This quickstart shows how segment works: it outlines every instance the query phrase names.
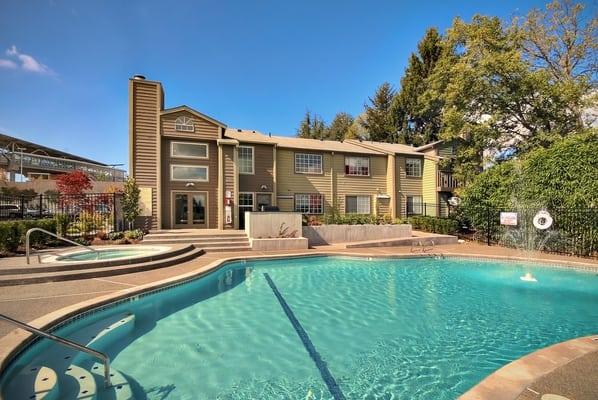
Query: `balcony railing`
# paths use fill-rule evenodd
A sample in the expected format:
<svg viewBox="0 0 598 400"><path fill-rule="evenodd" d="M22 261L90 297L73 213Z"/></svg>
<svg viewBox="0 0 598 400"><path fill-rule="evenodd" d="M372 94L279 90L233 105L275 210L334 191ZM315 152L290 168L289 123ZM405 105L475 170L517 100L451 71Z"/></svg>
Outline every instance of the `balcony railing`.
<svg viewBox="0 0 598 400"><path fill-rule="evenodd" d="M438 171L437 180L437 185L440 191L451 190L460 186L460 182L454 178L452 173L443 171Z"/></svg>

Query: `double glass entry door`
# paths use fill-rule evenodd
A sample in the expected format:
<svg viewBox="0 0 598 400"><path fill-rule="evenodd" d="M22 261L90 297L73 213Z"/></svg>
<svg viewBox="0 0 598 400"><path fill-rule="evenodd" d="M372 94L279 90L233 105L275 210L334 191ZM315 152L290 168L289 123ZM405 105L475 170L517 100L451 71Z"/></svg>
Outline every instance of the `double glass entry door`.
<svg viewBox="0 0 598 400"><path fill-rule="evenodd" d="M173 200L173 224L175 228L207 228L207 193L187 192L177 192L172 194Z"/></svg>

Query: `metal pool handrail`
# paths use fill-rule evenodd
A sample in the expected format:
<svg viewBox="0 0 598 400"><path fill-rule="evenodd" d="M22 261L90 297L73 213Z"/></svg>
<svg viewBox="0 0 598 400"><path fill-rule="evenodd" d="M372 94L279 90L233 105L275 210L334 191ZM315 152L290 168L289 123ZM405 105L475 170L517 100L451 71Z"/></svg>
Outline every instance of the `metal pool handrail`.
<svg viewBox="0 0 598 400"><path fill-rule="evenodd" d="M101 360L104 366L104 383L106 388L111 387L110 376L110 359L106 354L61 337L43 331L24 323L2 314L0 314L0 319L15 325L36 335L44 337L48 339L53 340L61 344L79 351L87 353Z"/></svg>
<svg viewBox="0 0 598 400"><path fill-rule="evenodd" d="M44 229L40 228L30 228L26 233L26 238L25 242L26 248L26 260L27 264L30 264L30 235L32 232L39 231L63 241L64 241L77 246L83 247L93 252L95 252L96 256L96 261L99 257L99 251L93 248L60 236ZM38 262L40 262L39 254L38 256Z"/></svg>

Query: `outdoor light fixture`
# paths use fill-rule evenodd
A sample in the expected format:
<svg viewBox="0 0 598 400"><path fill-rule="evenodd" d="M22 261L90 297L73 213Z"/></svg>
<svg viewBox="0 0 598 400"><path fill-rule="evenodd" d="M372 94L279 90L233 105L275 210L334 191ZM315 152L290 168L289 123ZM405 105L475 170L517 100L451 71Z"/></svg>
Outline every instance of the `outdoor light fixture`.
<svg viewBox="0 0 598 400"><path fill-rule="evenodd" d="M189 182L185 184L185 187L193 187L196 185L192 182Z"/></svg>

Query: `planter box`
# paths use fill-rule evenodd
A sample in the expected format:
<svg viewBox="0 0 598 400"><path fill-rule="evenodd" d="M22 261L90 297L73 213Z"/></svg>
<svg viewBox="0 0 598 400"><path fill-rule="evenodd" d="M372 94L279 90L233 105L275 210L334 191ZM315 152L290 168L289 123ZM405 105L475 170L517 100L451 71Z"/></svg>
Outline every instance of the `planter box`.
<svg viewBox="0 0 598 400"><path fill-rule="evenodd" d="M258 250L265 251L274 250L272 251L281 250L289 250L308 249L308 242L307 238L302 237L300 238L276 238L254 239L250 239L250 242L252 250Z"/></svg>
<svg viewBox="0 0 598 400"><path fill-rule="evenodd" d="M331 244L335 243L356 242L380 239L407 238L412 236L412 228L410 224L402 224L400 225L334 225L306 226L302 227L303 237L307 237L310 246Z"/></svg>

